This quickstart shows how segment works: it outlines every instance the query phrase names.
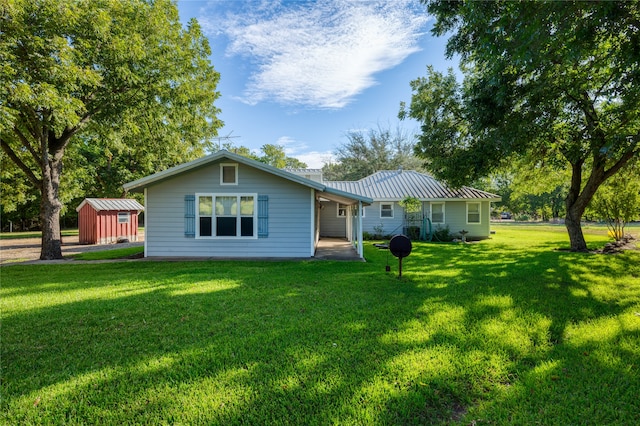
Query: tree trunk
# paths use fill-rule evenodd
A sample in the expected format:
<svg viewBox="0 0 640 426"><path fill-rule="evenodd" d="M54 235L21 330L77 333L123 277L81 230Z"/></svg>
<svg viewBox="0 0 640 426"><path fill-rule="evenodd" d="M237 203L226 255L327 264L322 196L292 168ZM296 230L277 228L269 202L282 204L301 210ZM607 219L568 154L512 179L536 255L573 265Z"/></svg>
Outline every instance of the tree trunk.
<svg viewBox="0 0 640 426"><path fill-rule="evenodd" d="M571 251L582 252L588 252L581 226L581 218L584 212L584 209L577 208L575 203L570 207L567 202L567 211L565 219L565 225L567 229L570 241Z"/></svg>
<svg viewBox="0 0 640 426"><path fill-rule="evenodd" d="M571 184L565 202L566 208L565 225L569 235L571 251L578 252L588 252L581 226L581 219L587 206L597 187L593 182L593 173L588 183L581 192L582 172L583 159L572 163L572 171Z"/></svg>
<svg viewBox="0 0 640 426"><path fill-rule="evenodd" d="M59 186L62 169L62 151L50 155L44 155L42 163L41 204L40 213L40 218L42 234L41 252L40 259L45 260L62 259L60 220L60 215L62 207L59 197Z"/></svg>

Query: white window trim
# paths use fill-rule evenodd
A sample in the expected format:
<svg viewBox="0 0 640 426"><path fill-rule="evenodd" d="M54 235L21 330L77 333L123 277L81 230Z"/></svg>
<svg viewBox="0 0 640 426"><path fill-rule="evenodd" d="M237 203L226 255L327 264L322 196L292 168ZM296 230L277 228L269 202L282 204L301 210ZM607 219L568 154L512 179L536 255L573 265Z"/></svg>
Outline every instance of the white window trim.
<svg viewBox="0 0 640 426"><path fill-rule="evenodd" d="M347 210L348 206L340 203L338 203L336 204L337 208L336 213L336 217L341 218L346 218L347 216ZM340 215L340 210L344 210L344 215ZM342 209L341 207L342 205Z"/></svg>
<svg viewBox="0 0 640 426"><path fill-rule="evenodd" d="M220 163L220 185L223 186L237 186L238 184L238 164L236 163ZM227 183L223 182L223 178L224 174L223 172L225 167L234 167L235 173L235 181L232 183Z"/></svg>
<svg viewBox="0 0 640 426"><path fill-rule="evenodd" d="M131 213L129 212L118 212L117 223L120 224L127 224L131 223ZM126 221L121 221L121 217L126 217Z"/></svg>
<svg viewBox="0 0 640 426"><path fill-rule="evenodd" d="M446 222L446 211L445 206L446 206L445 202L433 202L431 203L430 204L430 219L433 225L434 224L445 224ZM442 205L442 221L440 222L435 222L433 219L433 205Z"/></svg>
<svg viewBox="0 0 640 426"><path fill-rule="evenodd" d="M394 202L381 202L380 205L380 219L393 219L394 217L395 212L394 211ZM391 216L382 216L383 206L384 205L390 205L391 207Z"/></svg>
<svg viewBox="0 0 640 426"><path fill-rule="evenodd" d="M482 214L481 210L482 210L481 202L467 202L466 205L466 223L470 225L477 225L482 224ZM478 222L470 222L469 219L469 206L471 205L478 205Z"/></svg>
<svg viewBox="0 0 640 426"><path fill-rule="evenodd" d="M195 239L213 239L220 240L224 239L239 240L258 239L258 216L257 212L258 208L258 193L195 193L195 212L196 214ZM216 197L237 197L238 203L236 218L240 219L242 217L240 213L240 197L253 197L254 202L253 217L253 236L243 236L239 235L233 236L216 236L215 205ZM211 226L212 234L211 236L200 236L200 223L199 198L204 196L205 197L212 197L212 222ZM240 234L241 221L239 219L236 226L237 234Z"/></svg>

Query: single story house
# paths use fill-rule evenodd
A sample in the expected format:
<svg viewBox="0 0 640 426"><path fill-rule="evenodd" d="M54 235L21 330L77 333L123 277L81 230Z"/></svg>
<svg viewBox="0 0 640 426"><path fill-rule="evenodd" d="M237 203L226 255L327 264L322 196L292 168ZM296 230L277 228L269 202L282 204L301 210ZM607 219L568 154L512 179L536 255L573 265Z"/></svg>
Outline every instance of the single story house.
<svg viewBox="0 0 640 426"><path fill-rule="evenodd" d="M91 198L85 198L76 209L78 213L79 244L105 244L114 243L124 239L133 242L138 241L138 214L145 209L139 202L133 199Z"/></svg>
<svg viewBox="0 0 640 426"><path fill-rule="evenodd" d="M319 212L323 202L330 202L345 206L355 213L350 226L356 226L346 237L353 242L359 255L363 258L362 215L357 213L374 201L368 197L350 193L315 180L222 150L215 153L123 185L126 192L144 192L145 206L145 256L205 257L216 258L313 258L322 231Z"/></svg>
<svg viewBox="0 0 640 426"><path fill-rule="evenodd" d="M422 235L438 227L447 227L454 236L465 230L467 239L484 239L490 236L490 203L502 199L497 195L467 187L452 189L427 174L402 170L378 172L357 181L323 181L321 170L306 169L282 170L221 149L213 154L125 184L124 191L143 192L145 199L145 256L178 256L222 258L264 258L268 257L307 258L313 257L321 236L345 238L353 243L362 258L364 233L375 235L394 235L418 229ZM400 202L409 196L420 200L420 211L415 214L405 214Z"/></svg>
<svg viewBox="0 0 640 426"><path fill-rule="evenodd" d="M465 238L475 240L488 238L490 234L490 204L501 200L500 196L469 187L452 189L427 174L406 170L380 171L357 181L324 181L317 176L319 170L312 171L294 170L300 174L315 174L315 178L323 182L326 186L334 189L372 199L371 206L363 207L361 220L363 232L373 235L382 235L409 234L410 227L425 235L439 227L448 227L452 235L460 235L460 231L466 231ZM347 237L353 233L352 221L357 214L346 205L329 200L321 200L320 223L321 237ZM419 199L421 210L416 214L406 214L399 203L408 196Z"/></svg>

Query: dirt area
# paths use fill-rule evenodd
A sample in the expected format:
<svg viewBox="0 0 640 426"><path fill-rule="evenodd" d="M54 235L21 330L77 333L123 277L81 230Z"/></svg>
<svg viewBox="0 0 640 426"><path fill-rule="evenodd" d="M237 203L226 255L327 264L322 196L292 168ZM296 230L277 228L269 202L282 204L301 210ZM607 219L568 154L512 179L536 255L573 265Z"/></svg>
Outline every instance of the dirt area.
<svg viewBox="0 0 640 426"><path fill-rule="evenodd" d="M0 264L12 263L38 260L40 255L40 246L41 242L40 238L22 238L18 239L4 239L0 240ZM62 239L62 252L65 257L80 253L94 251L100 251L118 248L123 248L135 246L140 246L144 244L144 234L138 236L139 241L132 243L126 243L94 245L79 244L78 236L64 236Z"/></svg>

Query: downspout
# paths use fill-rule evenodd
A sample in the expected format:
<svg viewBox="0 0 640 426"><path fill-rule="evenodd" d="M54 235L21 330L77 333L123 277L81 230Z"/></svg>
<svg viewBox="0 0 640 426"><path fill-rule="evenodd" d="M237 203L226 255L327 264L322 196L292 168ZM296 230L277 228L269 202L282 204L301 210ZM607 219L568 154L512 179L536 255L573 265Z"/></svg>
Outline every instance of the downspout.
<svg viewBox="0 0 640 426"><path fill-rule="evenodd" d="M358 246L357 248L359 256L363 259L363 235L362 212L362 201L358 201L358 212L357 217L358 215L357 228L357 242Z"/></svg>
<svg viewBox="0 0 640 426"><path fill-rule="evenodd" d="M147 187L145 187L144 190L144 203L145 211L144 209L145 214L144 219L145 219L144 228L145 232L144 247L144 257L146 258L148 255L148 245L147 247L149 232L148 234L148 230L149 218L147 212L148 212L147 205L148 207L147 196Z"/></svg>
<svg viewBox="0 0 640 426"><path fill-rule="evenodd" d="M311 195L310 206L311 213L310 228L310 257L314 257L317 245L316 242L315 232L316 220L316 204L315 189L311 188L310 195Z"/></svg>

